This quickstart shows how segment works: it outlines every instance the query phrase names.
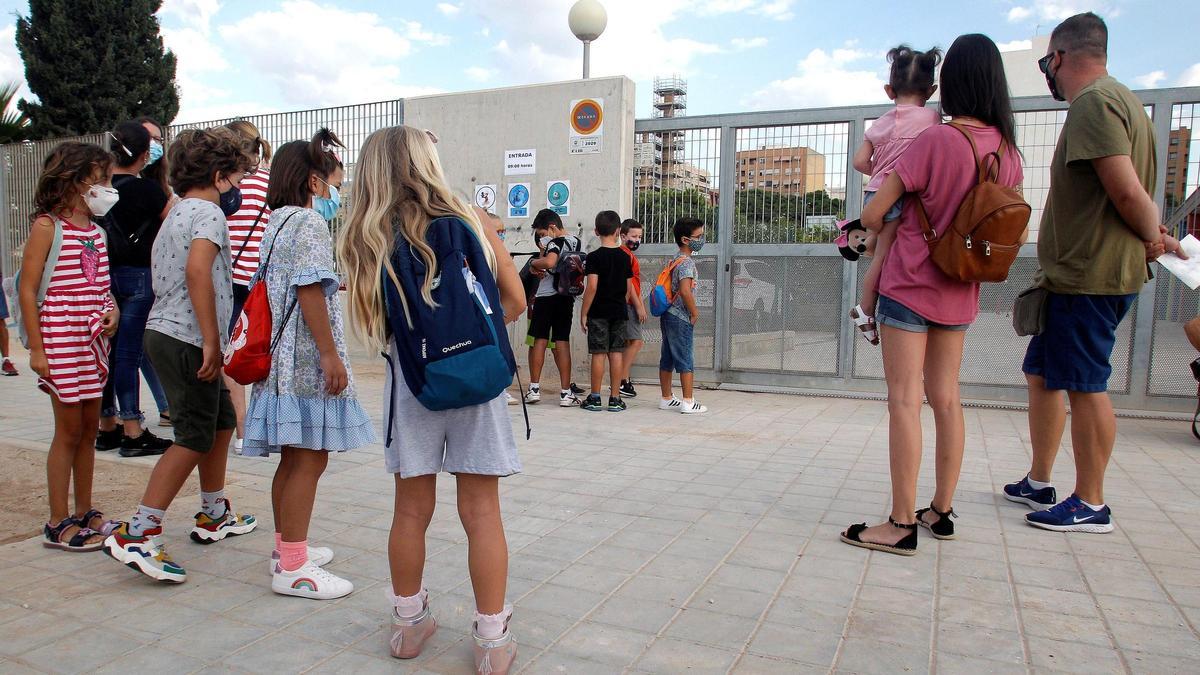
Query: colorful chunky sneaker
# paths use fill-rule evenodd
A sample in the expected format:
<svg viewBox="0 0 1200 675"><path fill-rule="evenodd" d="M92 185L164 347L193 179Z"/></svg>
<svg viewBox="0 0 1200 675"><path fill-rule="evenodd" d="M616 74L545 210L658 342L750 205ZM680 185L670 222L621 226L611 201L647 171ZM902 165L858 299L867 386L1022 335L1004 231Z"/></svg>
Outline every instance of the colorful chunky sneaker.
<svg viewBox="0 0 1200 675"><path fill-rule="evenodd" d="M307 549L307 556L308 560L318 566L323 566L331 562L334 556L333 552L330 548L324 547L315 547L309 546ZM280 557L279 551L275 550L272 552L269 569L269 574L274 574Z"/></svg>
<svg viewBox="0 0 1200 675"><path fill-rule="evenodd" d="M1047 509L1057 503L1056 490L1052 485L1041 489L1036 489L1031 486L1028 475L1017 482L1004 485L1003 492L1005 499L1012 502L1024 504L1034 509Z"/></svg>
<svg viewBox="0 0 1200 675"><path fill-rule="evenodd" d="M197 543L208 544L221 540L228 536L246 534L256 529L257 521L253 515L240 515L233 511L228 499L224 499L225 511L221 517L213 520L202 511L195 515L195 525L190 535L191 539Z"/></svg>
<svg viewBox="0 0 1200 675"><path fill-rule="evenodd" d="M605 408L600 396L597 394L590 394L583 402L581 406L582 410L587 411L595 412L604 410Z"/></svg>
<svg viewBox="0 0 1200 675"><path fill-rule="evenodd" d="M477 624L472 632L475 643L475 658L477 675L507 675L516 658L517 647L507 624L511 618L511 607L506 606L505 611L509 616L505 620L504 631L500 638L490 639L485 639L478 634Z"/></svg>
<svg viewBox="0 0 1200 675"><path fill-rule="evenodd" d="M611 412L621 412L627 410L627 404L620 398L616 398L610 396L608 400L607 410Z"/></svg>
<svg viewBox="0 0 1200 675"><path fill-rule="evenodd" d="M422 612L414 618L406 619L399 617L394 608L391 613L392 623L392 634L389 640L391 655L396 658L409 659L419 656L424 644L436 631L438 625L429 608L427 601Z"/></svg>
<svg viewBox="0 0 1200 675"><path fill-rule="evenodd" d="M301 567L294 571L286 571L277 566L272 576L271 590L278 594L321 600L336 599L350 594L354 589L353 583L326 571L309 560Z"/></svg>
<svg viewBox="0 0 1200 675"><path fill-rule="evenodd" d="M186 573L184 569L172 561L159 540L162 531L161 527L146 531L140 536L129 534L128 523L123 523L104 541L104 549L107 554L123 564L156 580L174 583L182 583L186 581Z"/></svg>
<svg viewBox="0 0 1200 675"><path fill-rule="evenodd" d="M1100 511L1094 510L1083 502L1077 495L1072 494L1069 498L1047 510L1033 512L1026 515L1026 520L1030 525L1048 530L1064 532L1108 533L1114 530L1111 519L1111 509L1105 505Z"/></svg>

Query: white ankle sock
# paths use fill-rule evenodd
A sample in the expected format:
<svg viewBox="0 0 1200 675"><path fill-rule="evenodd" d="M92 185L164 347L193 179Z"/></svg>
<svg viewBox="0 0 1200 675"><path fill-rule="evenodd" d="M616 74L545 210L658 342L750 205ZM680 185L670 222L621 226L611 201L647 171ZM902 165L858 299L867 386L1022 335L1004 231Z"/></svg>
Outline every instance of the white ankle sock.
<svg viewBox="0 0 1200 675"><path fill-rule="evenodd" d="M389 588L388 592L388 596L394 607L397 615L403 619L410 619L419 615L423 610L427 600L428 594L427 590L423 588L420 592L412 596L395 596Z"/></svg>
<svg viewBox="0 0 1200 675"><path fill-rule="evenodd" d="M683 404L688 407L692 406L694 403L694 399L682 399Z"/></svg>
<svg viewBox="0 0 1200 675"><path fill-rule="evenodd" d="M485 640L493 640L502 637L505 631L506 623L512 612L511 605L505 605L504 609L499 613L491 615L486 615L476 612L475 619L475 629L477 634Z"/></svg>
<svg viewBox="0 0 1200 675"><path fill-rule="evenodd" d="M1032 488L1038 490L1053 486L1052 482L1045 482L1034 480L1031 476L1027 475L1027 481Z"/></svg>
<svg viewBox="0 0 1200 675"><path fill-rule="evenodd" d="M1094 505L1085 501L1080 498L1080 502L1094 511L1097 512L1101 511L1105 506L1103 503L1099 505Z"/></svg>

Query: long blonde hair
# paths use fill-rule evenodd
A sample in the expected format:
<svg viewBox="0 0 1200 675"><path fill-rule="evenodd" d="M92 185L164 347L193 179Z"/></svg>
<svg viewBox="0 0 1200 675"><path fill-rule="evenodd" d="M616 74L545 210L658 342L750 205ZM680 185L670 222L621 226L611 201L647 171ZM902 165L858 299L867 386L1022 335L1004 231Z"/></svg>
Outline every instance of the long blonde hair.
<svg viewBox="0 0 1200 675"><path fill-rule="evenodd" d="M426 268L421 294L424 302L433 307L432 284L438 273L438 262L425 239L431 220L442 217L457 217L467 224L479 240L493 274L496 268L495 254L476 215L448 186L433 143L424 131L406 126L395 126L374 131L365 141L360 151L351 186L348 217L341 230L338 251L339 265L345 276L349 299L348 312L354 331L372 347L381 347L385 341L386 323L383 299L381 270L385 270L395 284L400 286L390 260L399 236L409 243L421 258ZM400 293L408 324L412 325L407 297Z"/></svg>

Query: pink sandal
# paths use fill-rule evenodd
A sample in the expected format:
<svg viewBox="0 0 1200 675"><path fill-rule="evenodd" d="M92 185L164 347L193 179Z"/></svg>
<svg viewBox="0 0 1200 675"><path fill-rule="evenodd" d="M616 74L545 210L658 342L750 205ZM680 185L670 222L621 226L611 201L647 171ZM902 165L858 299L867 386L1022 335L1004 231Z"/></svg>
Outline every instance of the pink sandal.
<svg viewBox="0 0 1200 675"><path fill-rule="evenodd" d="M849 311L849 317L853 320L856 327L867 341L873 345L878 345L880 341L874 317L866 314L860 305L857 305Z"/></svg>

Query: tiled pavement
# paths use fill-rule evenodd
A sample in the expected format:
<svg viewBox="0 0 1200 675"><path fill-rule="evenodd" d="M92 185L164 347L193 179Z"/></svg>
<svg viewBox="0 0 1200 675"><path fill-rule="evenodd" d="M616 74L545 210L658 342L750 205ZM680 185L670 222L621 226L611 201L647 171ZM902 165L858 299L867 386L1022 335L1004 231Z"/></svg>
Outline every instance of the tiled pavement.
<svg viewBox="0 0 1200 675"><path fill-rule="evenodd" d="M1180 422L1123 420L1108 485L1119 528L1111 535L1064 535L1034 530L1022 522L1024 510L995 496L1002 483L1023 475L1029 454L1024 414L980 409L967 410L968 449L957 502L959 541L922 540L917 557L903 558L848 547L836 539L842 526L883 515L888 498L885 407L883 403L707 391L708 416L689 419L656 410L652 400L639 399L622 415L533 407L534 440L520 444L526 473L501 482L512 559L510 589L521 668L530 673L1050 672L1200 673L1200 448ZM43 550L36 539L0 548L0 671L329 672L470 672L470 596L464 536L455 516L453 480L440 481L439 510L430 530L426 581L441 628L421 658L405 663L387 657L387 535L393 491L378 447L334 457L320 490L311 539L337 550L332 569L356 582L356 593L339 601L317 603L270 593L264 562L270 547L269 482L274 462L232 457L230 493L239 508L262 516L261 531L205 548L184 537L193 504L180 504L167 516L168 546L191 577L182 587L154 584L100 554L79 556ZM49 434L43 398L11 380L3 382L0 441L41 448ZM365 406L380 412L379 378L359 368ZM1069 489L1072 466L1065 452L1056 475ZM921 498L931 495L932 461L924 462Z"/></svg>

